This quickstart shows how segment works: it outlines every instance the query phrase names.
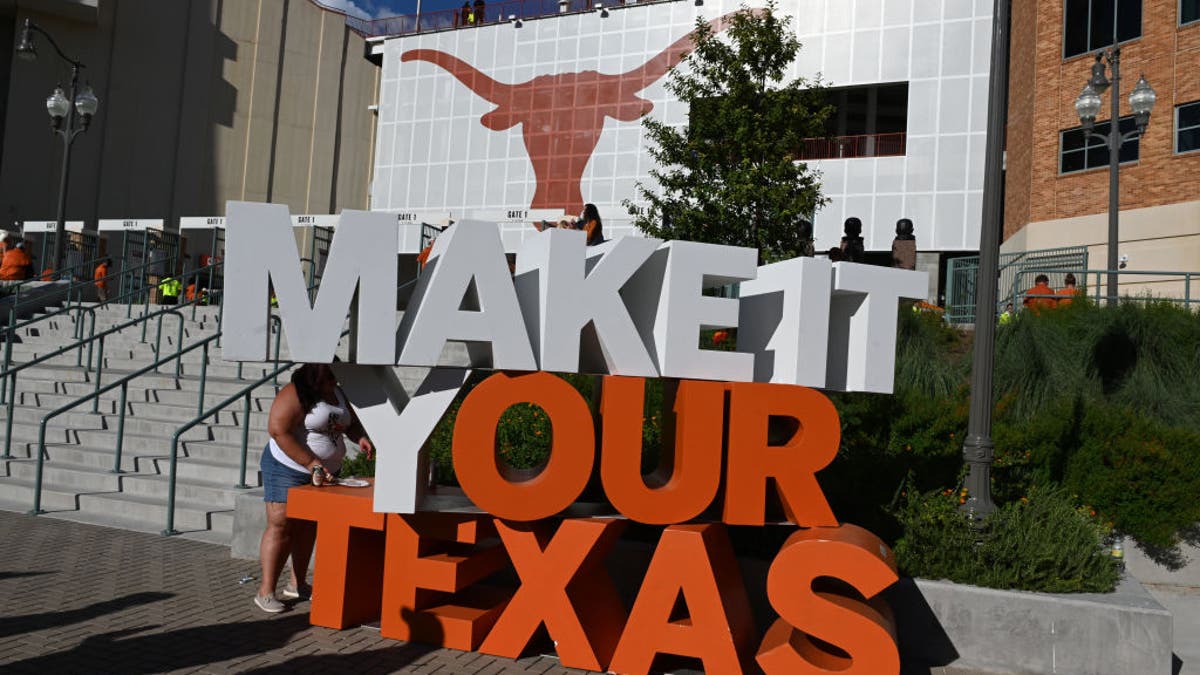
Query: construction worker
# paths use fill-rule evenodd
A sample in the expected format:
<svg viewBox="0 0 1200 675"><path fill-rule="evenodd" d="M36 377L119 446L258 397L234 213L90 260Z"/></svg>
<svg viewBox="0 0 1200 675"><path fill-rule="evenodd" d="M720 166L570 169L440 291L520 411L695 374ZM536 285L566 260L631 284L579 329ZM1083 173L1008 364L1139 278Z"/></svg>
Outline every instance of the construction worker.
<svg viewBox="0 0 1200 675"><path fill-rule="evenodd" d="M24 242L20 241L13 247L6 250L0 263L0 280L11 281L20 281L30 278L32 271L32 259L26 251Z"/></svg>
<svg viewBox="0 0 1200 675"><path fill-rule="evenodd" d="M107 285L107 277L109 273L110 261L108 258L101 259L94 272L94 281L99 301L103 303L108 300Z"/></svg>
<svg viewBox="0 0 1200 675"><path fill-rule="evenodd" d="M1077 287L1077 279L1073 273L1066 273L1064 280L1064 287L1056 292L1058 307L1064 307L1070 305L1074 296L1080 295L1080 291Z"/></svg>
<svg viewBox="0 0 1200 675"><path fill-rule="evenodd" d="M178 298L182 290L182 284L179 280L172 277L167 277L158 284L159 296L159 304L166 305L173 305L178 304Z"/></svg>
<svg viewBox="0 0 1200 675"><path fill-rule="evenodd" d="M1049 279L1047 275L1043 274L1038 274L1035 278L1035 285L1026 291L1023 306L1028 309L1032 309L1035 313L1042 309L1054 309L1057 305L1056 293L1049 285Z"/></svg>

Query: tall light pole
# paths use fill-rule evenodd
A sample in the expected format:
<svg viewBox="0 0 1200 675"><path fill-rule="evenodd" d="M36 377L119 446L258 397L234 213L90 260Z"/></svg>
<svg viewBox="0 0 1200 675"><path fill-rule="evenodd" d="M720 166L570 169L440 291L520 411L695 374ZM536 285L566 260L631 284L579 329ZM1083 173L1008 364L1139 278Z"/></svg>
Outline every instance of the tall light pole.
<svg viewBox="0 0 1200 675"><path fill-rule="evenodd" d="M63 140L63 151L52 267L56 274L61 274L65 231L65 212L69 173L71 147L76 136L87 130L93 116L98 110L99 101L88 84L79 89L79 71L86 67L83 63L69 57L59 47L51 35L27 18L20 33L16 51L17 56L24 61L34 61L37 57L37 51L33 39L33 32L40 33L50 44L61 59L71 66L71 77L69 91L65 93L59 84L46 100L47 111L51 118L52 132Z"/></svg>
<svg viewBox="0 0 1200 675"><path fill-rule="evenodd" d="M1002 228L1003 163L1007 97L1009 0L994 0L990 62L982 220L980 238L980 258L976 287L975 330L972 363L968 429L963 446L963 457L968 469L965 485L967 492L966 510L976 517L983 517L995 511L990 489L990 471L994 458L994 443L991 437L993 402L993 377L1000 235Z"/></svg>
<svg viewBox="0 0 1200 675"><path fill-rule="evenodd" d="M1115 305L1118 297L1118 272L1119 168L1121 147L1128 140L1143 135L1149 121L1151 111L1156 101L1156 94L1142 74L1128 98L1135 119L1136 129L1123 134L1120 129L1119 98L1120 70L1120 53L1116 21L1114 16L1113 47L1096 53L1091 76L1074 104L1087 137L1103 141L1109 153L1109 189L1106 296L1109 305ZM1095 120L1102 106L1101 95L1111 87L1111 110L1108 134L1095 133ZM1112 69L1112 82L1106 77L1105 60Z"/></svg>

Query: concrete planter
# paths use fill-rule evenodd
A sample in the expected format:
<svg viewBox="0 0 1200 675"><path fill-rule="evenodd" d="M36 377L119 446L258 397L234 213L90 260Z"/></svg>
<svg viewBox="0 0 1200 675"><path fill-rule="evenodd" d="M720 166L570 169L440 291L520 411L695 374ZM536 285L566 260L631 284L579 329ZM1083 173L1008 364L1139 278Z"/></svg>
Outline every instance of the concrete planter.
<svg viewBox="0 0 1200 675"><path fill-rule="evenodd" d="M1133 673L1149 675L1172 675L1172 615L1134 578L1127 574L1115 592L1108 594L1051 594L997 590L939 581L904 579L889 591L889 599L895 613L903 658L908 665L950 666L1001 673L1051 673L1060 674Z"/></svg>

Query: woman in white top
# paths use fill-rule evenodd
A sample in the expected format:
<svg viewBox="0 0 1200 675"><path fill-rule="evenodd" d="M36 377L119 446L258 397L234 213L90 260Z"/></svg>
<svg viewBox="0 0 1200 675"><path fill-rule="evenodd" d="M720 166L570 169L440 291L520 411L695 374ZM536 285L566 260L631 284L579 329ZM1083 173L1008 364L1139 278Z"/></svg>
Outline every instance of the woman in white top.
<svg viewBox="0 0 1200 675"><path fill-rule="evenodd" d="M285 560L291 556L291 579L281 596L290 599L306 598L309 590L304 586L315 537L315 525L307 521L289 521L286 514L287 491L292 487L308 484L316 472L328 483L339 473L346 450L343 434L359 445L359 450L370 457L374 449L337 384L330 366L323 364L306 364L294 372L290 383L280 390L271 407L268 419L269 441L262 454L261 465L267 521L260 545L261 581L254 603L262 610L273 613L283 611L284 607L275 596L275 588Z"/></svg>

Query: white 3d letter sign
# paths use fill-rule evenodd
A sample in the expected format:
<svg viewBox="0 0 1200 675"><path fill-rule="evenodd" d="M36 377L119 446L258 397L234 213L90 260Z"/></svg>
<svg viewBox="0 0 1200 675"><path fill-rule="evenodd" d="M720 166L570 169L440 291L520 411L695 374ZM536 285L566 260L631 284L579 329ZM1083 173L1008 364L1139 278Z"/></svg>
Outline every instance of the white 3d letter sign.
<svg viewBox="0 0 1200 675"><path fill-rule="evenodd" d="M315 300L310 303L286 206L233 202L227 206L223 357L240 361L268 361L269 315L268 288L274 286L282 328L292 361L331 362L357 289L358 307L353 361L334 368L368 433L387 442L376 465L376 511L413 513L421 496L421 447L466 381L469 369L436 367L447 342L465 342L472 368L779 383L846 391L892 392L898 299L923 297L927 282L925 273L801 257L758 267L754 248L625 237L587 248L581 232L552 229L525 239L511 273L496 224L463 220L440 234L397 327L398 227L393 214L343 211ZM737 352L703 349L700 343L701 330L737 328ZM414 391L404 391L396 366L432 367ZM717 297L704 291L740 282L740 298Z"/></svg>

